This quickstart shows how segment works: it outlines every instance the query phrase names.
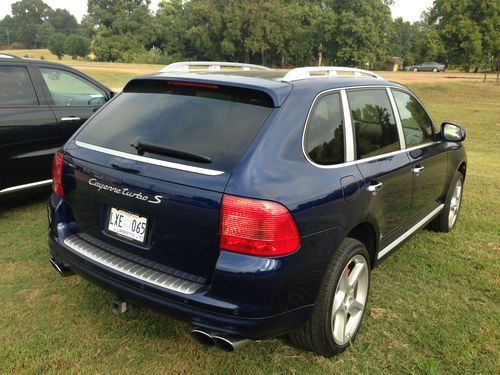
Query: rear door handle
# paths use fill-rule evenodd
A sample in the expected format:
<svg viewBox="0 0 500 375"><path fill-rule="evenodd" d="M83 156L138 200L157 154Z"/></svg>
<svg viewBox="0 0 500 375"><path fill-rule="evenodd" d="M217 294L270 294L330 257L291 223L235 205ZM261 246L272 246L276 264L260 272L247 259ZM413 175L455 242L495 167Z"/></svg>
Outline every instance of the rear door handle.
<svg viewBox="0 0 500 375"><path fill-rule="evenodd" d="M420 165L416 166L416 167L412 169L412 171L416 176L420 176L418 175L425 169L424 166L421 166Z"/></svg>
<svg viewBox="0 0 500 375"><path fill-rule="evenodd" d="M82 119L79 117L62 117L61 120L61 122L72 122L79 121Z"/></svg>
<svg viewBox="0 0 500 375"><path fill-rule="evenodd" d="M367 190L373 194L371 195L377 195L377 194L382 187L383 183L379 182L377 183L373 183L368 186Z"/></svg>

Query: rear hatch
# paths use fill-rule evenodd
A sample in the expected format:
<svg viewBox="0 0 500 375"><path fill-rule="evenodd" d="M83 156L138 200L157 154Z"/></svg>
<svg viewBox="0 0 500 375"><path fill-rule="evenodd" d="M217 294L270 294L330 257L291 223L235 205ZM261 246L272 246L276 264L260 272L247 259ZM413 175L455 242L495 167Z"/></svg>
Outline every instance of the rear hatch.
<svg viewBox="0 0 500 375"><path fill-rule="evenodd" d="M85 125L81 130L65 147L64 198L69 207L72 232L115 253L143 264L159 267L178 276L205 283L210 281L218 254L219 210L224 189L233 169L273 110L273 99L265 93L257 90L224 86L213 84L154 79L134 82Z"/></svg>

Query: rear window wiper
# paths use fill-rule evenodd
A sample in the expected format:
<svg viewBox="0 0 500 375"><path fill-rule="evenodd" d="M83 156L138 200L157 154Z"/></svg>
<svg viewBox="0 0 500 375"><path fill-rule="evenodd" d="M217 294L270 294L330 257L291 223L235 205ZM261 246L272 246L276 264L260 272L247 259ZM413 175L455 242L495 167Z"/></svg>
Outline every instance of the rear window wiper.
<svg viewBox="0 0 500 375"><path fill-rule="evenodd" d="M130 145L136 149L138 154L143 156L144 152L149 152L157 154L186 160L202 163L209 164L213 162L209 157L202 155L183 151L166 147L162 145L157 144L145 141L139 138L138 138Z"/></svg>

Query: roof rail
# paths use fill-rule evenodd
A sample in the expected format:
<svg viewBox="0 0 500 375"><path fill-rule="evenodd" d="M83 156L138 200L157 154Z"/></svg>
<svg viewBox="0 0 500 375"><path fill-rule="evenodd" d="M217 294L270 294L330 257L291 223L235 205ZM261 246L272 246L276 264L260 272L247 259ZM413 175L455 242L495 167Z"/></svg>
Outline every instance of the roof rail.
<svg viewBox="0 0 500 375"><path fill-rule="evenodd" d="M241 63L229 62L200 61L189 61L185 62L176 62L168 65L161 69L160 72L168 72L195 71L199 71L201 67L205 67L210 71L218 71L225 67L238 68L245 71L252 70L260 70L269 71L273 70L267 67L258 65ZM196 69L192 69L193 66Z"/></svg>
<svg viewBox="0 0 500 375"><path fill-rule="evenodd" d="M370 71L365 70L356 68L343 67L327 66L316 67L306 67L296 68L289 71L285 76L281 78L281 81L285 81L288 82L305 79L322 77L329 76L327 77L338 76L337 72L349 72L356 76L363 76L363 75L378 79L383 79L381 76ZM327 73L320 75L311 75L311 72L322 72Z"/></svg>

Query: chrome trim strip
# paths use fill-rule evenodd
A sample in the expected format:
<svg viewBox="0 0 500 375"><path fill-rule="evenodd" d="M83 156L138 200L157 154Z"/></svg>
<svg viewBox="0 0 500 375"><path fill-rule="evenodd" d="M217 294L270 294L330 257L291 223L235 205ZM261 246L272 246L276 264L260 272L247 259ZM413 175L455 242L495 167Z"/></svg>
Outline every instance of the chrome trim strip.
<svg viewBox="0 0 500 375"><path fill-rule="evenodd" d="M110 149L94 145L79 141L75 141L75 144L80 147L103 153L128 159L142 162L146 163L170 168L180 170L201 174L211 176L216 176L224 174L226 172L221 171L197 167L176 163L161 160L128 153L120 151Z"/></svg>
<svg viewBox="0 0 500 375"><path fill-rule="evenodd" d="M50 180L45 180L27 184L19 185L7 188L0 190L0 195L2 195L18 191L26 190L32 188L48 185L52 184L52 179L48 179Z"/></svg>
<svg viewBox="0 0 500 375"><path fill-rule="evenodd" d="M397 106L394 97L390 88L386 87L386 91L390 102L397 126L400 145L401 150L402 149L406 149L406 142L404 134L404 131Z"/></svg>
<svg viewBox="0 0 500 375"><path fill-rule="evenodd" d="M419 229L425 225L444 208L444 204L442 204L436 208L420 221L412 227L406 232L401 236L394 241L383 249L378 252L377 259L380 259L411 235Z"/></svg>
<svg viewBox="0 0 500 375"><path fill-rule="evenodd" d="M94 262L142 282L162 288L184 294L192 294L199 290L204 285L176 277L138 264L110 253L95 246L85 241L74 235L68 237L64 240L64 244L69 250Z"/></svg>
<svg viewBox="0 0 500 375"><path fill-rule="evenodd" d="M354 138L354 130L352 124L351 114L346 91L344 89L340 91L341 95L342 107L344 120L345 124L344 126L345 132L344 131L345 139L345 157L347 162L355 161L354 143L355 145Z"/></svg>

